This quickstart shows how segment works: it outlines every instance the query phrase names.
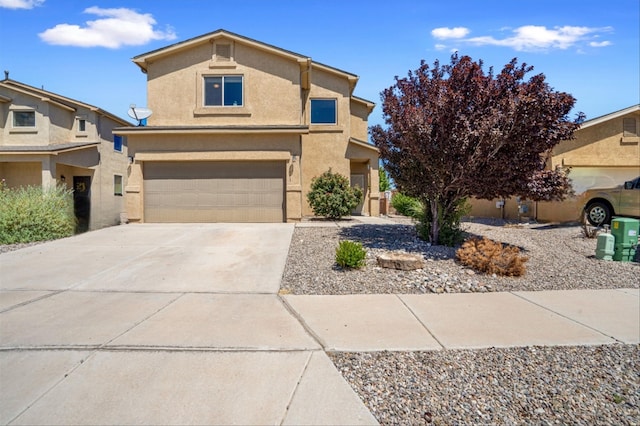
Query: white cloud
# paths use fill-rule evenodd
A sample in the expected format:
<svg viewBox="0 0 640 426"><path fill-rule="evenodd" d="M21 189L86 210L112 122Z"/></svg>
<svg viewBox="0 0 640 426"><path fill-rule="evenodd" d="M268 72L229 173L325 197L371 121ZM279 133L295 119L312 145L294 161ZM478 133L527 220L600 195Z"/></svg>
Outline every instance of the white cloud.
<svg viewBox="0 0 640 426"><path fill-rule="evenodd" d="M443 44L437 44L434 46L436 50L442 50L446 49L447 46Z"/></svg>
<svg viewBox="0 0 640 426"><path fill-rule="evenodd" d="M31 9L35 7L39 6L43 4L45 0L0 0L0 8L15 9Z"/></svg>
<svg viewBox="0 0 640 426"><path fill-rule="evenodd" d="M564 50L577 45L587 40L592 37L597 37L597 33L605 32L609 32L613 29L611 27L597 28L571 26L555 27L551 29L542 26L528 25L517 28L513 30L513 36L500 39L497 39L491 36L485 36L470 38L463 41L478 45L490 45L510 47L518 51L530 51L556 49L560 49Z"/></svg>
<svg viewBox="0 0 640 426"><path fill-rule="evenodd" d="M613 44L609 41L604 41L600 42L591 42L588 44L592 47L604 47L612 45Z"/></svg>
<svg viewBox="0 0 640 426"><path fill-rule="evenodd" d="M174 31L168 27L166 31L154 30L156 22L150 14L141 14L131 9L119 8L104 9L97 7L91 7L84 10L84 13L96 15L101 18L87 22L84 27L71 24L59 24L39 34L40 38L45 42L51 44L84 47L96 47L117 48L127 45L143 45L153 40L172 40L176 38Z"/></svg>
<svg viewBox="0 0 640 426"><path fill-rule="evenodd" d="M470 30L464 27L458 27L452 28L442 27L440 28L436 28L431 31L432 37L439 39L459 39L464 37L469 34Z"/></svg>

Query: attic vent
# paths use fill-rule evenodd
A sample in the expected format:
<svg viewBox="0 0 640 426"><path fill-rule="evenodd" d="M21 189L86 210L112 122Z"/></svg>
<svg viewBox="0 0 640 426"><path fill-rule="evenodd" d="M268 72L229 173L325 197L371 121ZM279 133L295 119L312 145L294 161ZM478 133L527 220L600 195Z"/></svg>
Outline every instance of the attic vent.
<svg viewBox="0 0 640 426"><path fill-rule="evenodd" d="M219 61L230 61L231 59L231 48L230 44L216 44L216 60Z"/></svg>
<svg viewBox="0 0 640 426"><path fill-rule="evenodd" d="M637 126L637 122L635 118L624 118L623 121L623 137L636 137L640 135L638 135Z"/></svg>

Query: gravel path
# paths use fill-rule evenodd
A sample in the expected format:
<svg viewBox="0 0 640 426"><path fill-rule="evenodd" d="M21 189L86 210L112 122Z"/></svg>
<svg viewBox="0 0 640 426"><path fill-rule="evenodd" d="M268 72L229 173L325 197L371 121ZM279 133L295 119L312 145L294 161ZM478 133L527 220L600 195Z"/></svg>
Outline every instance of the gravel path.
<svg viewBox="0 0 640 426"><path fill-rule="evenodd" d="M333 362L381 424L417 425L422 424L450 425L503 424L640 425L640 345L613 345L574 347L538 347L410 352L329 353ZM640 281L640 263L604 262L594 258L597 239L584 238L580 226L552 226L536 224L509 225L498 221L466 222L464 226L467 232L520 247L529 258L525 276L516 278L498 277L477 274L455 262L455 249L432 246L416 238L413 225L407 219L398 219L395 225L362 225L321 228L295 228L280 292L302 294L416 293L556 290L571 289L638 288ZM335 249L341 239L360 241L367 250L367 266L360 270L342 270L334 264ZM382 252L399 250L423 255L427 266L422 270L408 272L378 268L375 257Z"/></svg>

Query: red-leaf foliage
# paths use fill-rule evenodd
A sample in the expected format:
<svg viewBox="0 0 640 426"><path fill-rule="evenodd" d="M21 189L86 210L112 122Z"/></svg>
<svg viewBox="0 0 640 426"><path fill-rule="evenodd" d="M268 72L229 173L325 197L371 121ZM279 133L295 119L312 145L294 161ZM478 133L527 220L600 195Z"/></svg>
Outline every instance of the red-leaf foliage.
<svg viewBox="0 0 640 426"><path fill-rule="evenodd" d="M555 91L546 83L544 74L538 74L525 81L525 76L534 69L513 59L495 76L492 67L485 73L482 61L474 62L470 57L454 54L449 65L441 65L437 60L431 69L423 60L416 71L410 71L407 78L395 78L396 83L381 93L383 114L388 127L374 126L370 129L373 141L379 149L386 169L400 190L409 195L426 200L439 200L444 209L454 200L470 196L485 199L503 198L516 195L533 200L561 200L570 188L569 181L561 171L544 170L548 153L561 141L571 139L583 118L581 112L573 122L567 117L576 100L570 94Z"/></svg>

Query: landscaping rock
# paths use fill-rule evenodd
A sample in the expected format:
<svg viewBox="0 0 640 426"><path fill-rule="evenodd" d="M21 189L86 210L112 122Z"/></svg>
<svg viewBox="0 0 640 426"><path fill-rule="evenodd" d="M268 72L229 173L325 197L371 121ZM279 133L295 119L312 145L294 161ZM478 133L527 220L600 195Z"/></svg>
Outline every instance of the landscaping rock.
<svg viewBox="0 0 640 426"><path fill-rule="evenodd" d="M385 253L377 256L377 264L384 268L395 269L407 271L420 269L424 268L425 264L423 257L406 253Z"/></svg>

